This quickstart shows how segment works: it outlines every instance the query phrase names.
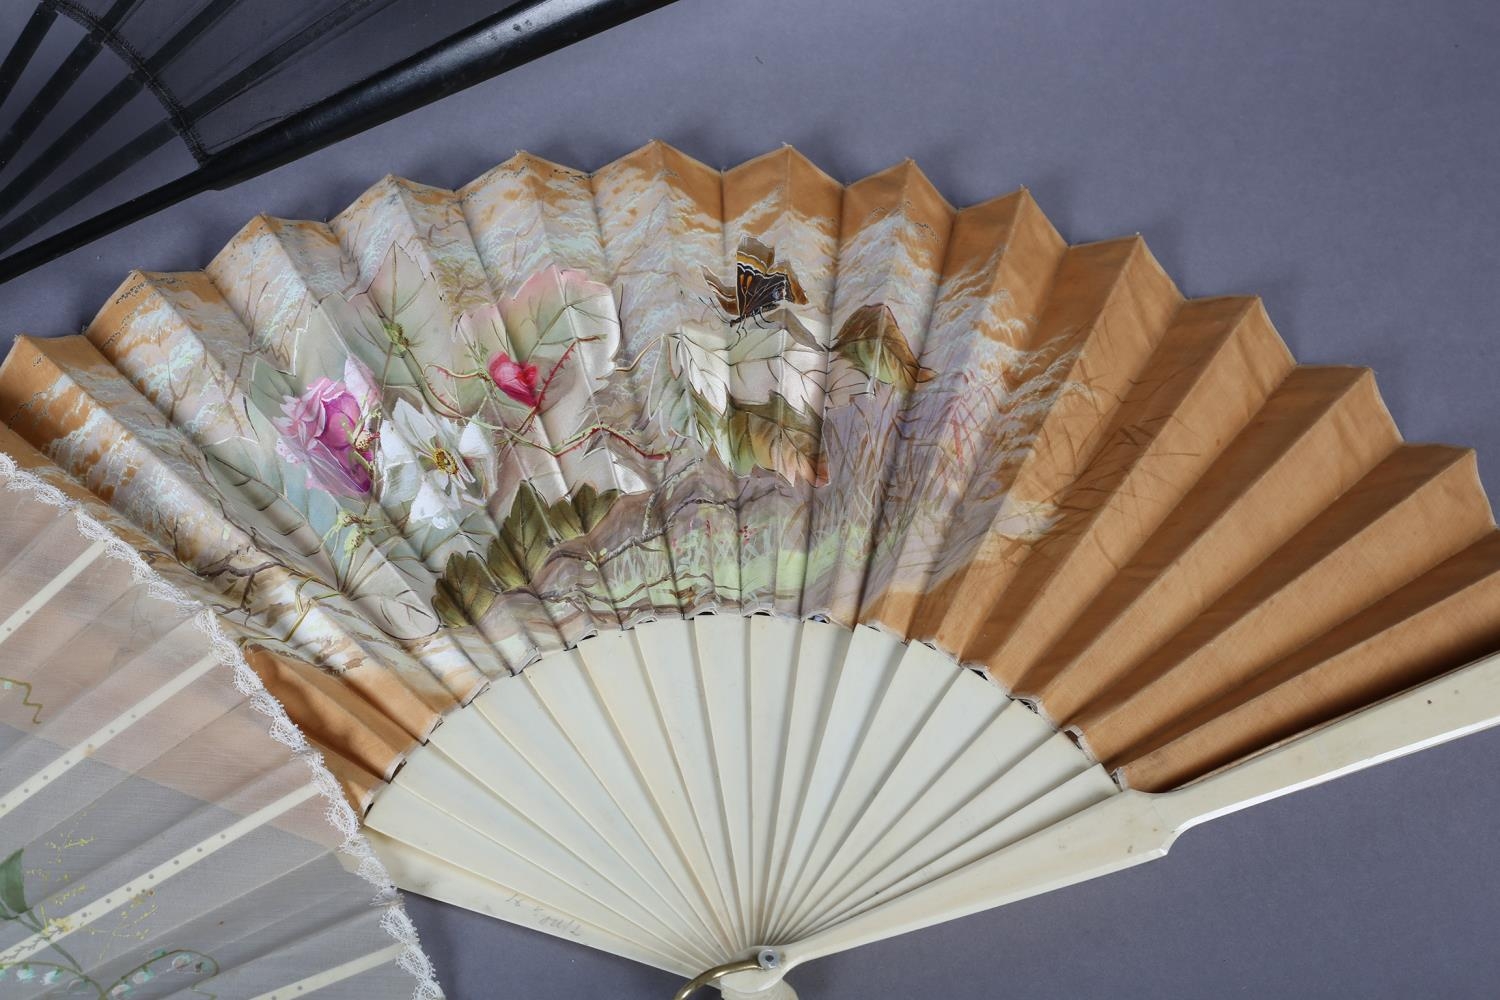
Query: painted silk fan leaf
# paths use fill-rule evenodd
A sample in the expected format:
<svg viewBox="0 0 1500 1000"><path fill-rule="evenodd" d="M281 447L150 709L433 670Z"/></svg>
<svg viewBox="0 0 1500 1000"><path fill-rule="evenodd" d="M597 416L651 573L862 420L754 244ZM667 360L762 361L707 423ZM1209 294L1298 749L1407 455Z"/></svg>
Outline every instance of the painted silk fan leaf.
<svg viewBox="0 0 1500 1000"><path fill-rule="evenodd" d="M497 552L503 552L511 560L515 570L529 581L540 570L554 544L581 533L581 528L569 502L563 499L548 505L535 489L523 484L502 527L499 541L491 545L490 566L504 565L496 557ZM510 572L499 574L509 578Z"/></svg>
<svg viewBox="0 0 1500 1000"><path fill-rule="evenodd" d="M778 393L766 402L738 406L730 418L730 430L733 443L732 468L737 475L747 476L757 467L772 470L789 481L816 482L820 419L817 415L788 406Z"/></svg>
<svg viewBox="0 0 1500 1000"><path fill-rule="evenodd" d="M512 296L501 299L498 308L509 350L492 355L487 364L488 377L496 389L495 398L512 450L504 471L507 478L527 481L542 490L549 503L564 499L564 491L549 488L557 480L548 474L560 462L575 490L584 484L604 491L615 487L644 492L646 484L639 471L613 454L614 448L628 449L608 436L608 422L599 417L595 396L614 373L621 342L620 322L611 288L578 271L548 266L528 277Z"/></svg>
<svg viewBox="0 0 1500 1000"><path fill-rule="evenodd" d="M745 476L758 466L775 472L787 480L814 481L817 461L827 352L791 311L783 309L747 321L720 325L689 325L672 334L669 355L672 380L663 386L662 415L669 428L695 440L720 457L738 475Z"/></svg>
<svg viewBox="0 0 1500 1000"><path fill-rule="evenodd" d="M910 392L917 384L929 381L936 374L919 363L889 306L879 303L863 305L855 310L842 326L833 344L833 351L870 379L896 387L904 392Z"/></svg>
<svg viewBox="0 0 1500 1000"><path fill-rule="evenodd" d="M779 395L786 405L797 411L810 414L820 407L827 351L788 310L776 326L763 328L750 324L743 325L727 350L727 363L732 376L731 395L736 406L769 402L773 392Z"/></svg>
<svg viewBox="0 0 1500 1000"><path fill-rule="evenodd" d="M521 156L456 193L388 179L331 224L260 222L224 250L207 279L140 277L73 347L24 342L0 379L6 418L170 552L178 536L275 584L246 586L238 616L282 644L276 678L320 742L347 760L351 797L415 884L492 913L496 885L537 900L507 916L688 975L768 943L808 958L987 904L994 880L937 877L994 860L993 873L1051 886L1084 825L1062 828L1067 850L1033 836L1126 791L1169 791L1496 648L1500 635L1500 540L1468 452L1403 443L1366 371L1297 365L1255 300L1184 298L1137 237L1070 247L1024 191L956 212L909 162L846 188L788 150L721 172L656 144L589 175ZM170 356L193 392L201 357L242 373L248 356L266 369L257 392L168 400L151 381ZM207 441L244 440L216 479L191 459ZM389 610L414 597L442 624L424 635ZM276 604L308 597L296 644ZM98 466L126 454L143 476L100 475ZM276 465L272 419L299 467ZM285 485L272 509L250 476ZM243 429L216 413L261 413ZM245 496L270 513L239 517Z"/></svg>
<svg viewBox="0 0 1500 1000"><path fill-rule="evenodd" d="M605 517L620 494L616 491L599 491L585 484L574 498L548 502L529 484L521 485L498 537L489 544L483 559L472 553L450 555L435 596L434 607L446 624L461 625L482 620L499 595L530 586L558 546L583 536Z"/></svg>
<svg viewBox="0 0 1500 1000"><path fill-rule="evenodd" d="M600 389L613 371L615 357L620 345L620 326L611 289L577 271L548 267L528 278L513 296L501 300L500 311L516 361L536 365L539 373L538 393L545 393L553 406L572 404L584 412L583 395Z"/></svg>
<svg viewBox="0 0 1500 1000"><path fill-rule="evenodd" d="M684 326L670 337L671 375L686 384L702 401L705 406L716 414L724 414L728 409L731 363L728 357L728 330L704 325Z"/></svg>
<svg viewBox="0 0 1500 1000"><path fill-rule="evenodd" d="M443 624L450 627L461 627L473 621L480 621L492 606L498 594L495 583L484 562L475 553L453 553L449 558L433 597L433 607Z"/></svg>

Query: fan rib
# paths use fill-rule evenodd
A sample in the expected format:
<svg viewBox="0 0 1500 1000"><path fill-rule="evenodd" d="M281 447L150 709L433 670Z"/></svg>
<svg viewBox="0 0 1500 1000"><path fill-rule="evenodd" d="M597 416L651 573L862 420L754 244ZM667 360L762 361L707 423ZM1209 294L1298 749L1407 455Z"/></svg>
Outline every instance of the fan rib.
<svg viewBox="0 0 1500 1000"><path fill-rule="evenodd" d="M19 783L17 787L0 799L0 818L5 816L93 755L96 750L123 733L218 666L216 659L210 655L204 657L122 711L86 738L61 753L42 769Z"/></svg>
<svg viewBox="0 0 1500 1000"><path fill-rule="evenodd" d="M867 821L872 807L922 733L930 732L934 716L963 671L933 668L938 655L922 646L902 646L884 635L894 657L884 689L867 723L818 838L810 850L808 863L791 891L792 909L785 919L787 928L795 927L815 901L814 891L838 858L845 857L850 836ZM944 731L943 737L951 740L962 735Z"/></svg>
<svg viewBox="0 0 1500 1000"><path fill-rule="evenodd" d="M492 880L383 834L372 828L367 833L396 882L414 891L462 907L512 922L549 935L577 941L604 951L685 976L695 975L699 966L682 963L668 955L615 935L577 918L560 921L549 919L546 907L512 887Z"/></svg>
<svg viewBox="0 0 1500 1000"><path fill-rule="evenodd" d="M819 623L803 622L797 656L796 685L787 722L787 746L777 814L776 838L772 853L770 902L765 915L767 926L762 943L775 943L774 930L780 914L786 912L786 890L793 875L795 835L802 826L805 806L810 793L811 777L821 751L821 743L847 659L846 654L853 634L843 629Z"/></svg>
<svg viewBox="0 0 1500 1000"><path fill-rule="evenodd" d="M518 732L512 739L481 711L474 723L464 723L468 712L451 719L460 726L446 725L435 734L432 744L471 774L475 780L577 856L605 878L612 858L626 871L617 877L639 882L631 892L638 896L653 895L662 905L669 919L676 919L682 939L709 953L716 953L720 944L693 924L688 914L696 914L638 835L631 840L624 831L635 832L617 810L612 813L597 806L587 813L577 802L594 789L565 786L566 772L545 773L522 749L523 738ZM550 760L546 745L534 746L538 760ZM566 741L566 735L557 730L553 742ZM667 879L665 886L653 879L652 872ZM610 828L620 831L609 837ZM482 695L484 701L497 700Z"/></svg>
<svg viewBox="0 0 1500 1000"><path fill-rule="evenodd" d="M541 673L529 680L547 705L550 716L588 764L599 782L612 790L623 789L629 796L621 805L636 824L648 816L660 816L664 834L687 865L699 899L720 941L731 942L734 937L732 919L725 904L724 884L711 847L700 826L690 792L681 775L652 679L648 660L636 646L634 658L640 681L636 699L612 705L579 687L567 675ZM590 747L589 741L609 732L615 747ZM643 748L650 753L653 764L669 763L665 769L641 766ZM583 706L598 721L575 718ZM620 712L626 704L638 709L627 717ZM588 674L597 685L599 672ZM626 638L635 647L634 634Z"/></svg>
<svg viewBox="0 0 1500 1000"><path fill-rule="evenodd" d="M676 828L682 836L696 835L696 845L707 862L707 877L702 884L714 890L709 897L721 923L728 929L730 940L739 945L747 936L735 890L735 866L730 838L725 828L713 761L712 737L704 713L704 703L689 622L671 619L631 635L640 652L640 662L662 738L662 747L682 794L682 822Z"/></svg>
<svg viewBox="0 0 1500 1000"><path fill-rule="evenodd" d="M293 959L289 966L287 952L299 952L297 958L317 956L315 943L334 946L318 957L325 958L345 953L348 945L342 938L368 920L368 899L336 901L336 905L302 892L286 897L286 880L303 887L317 877L330 860L325 857L304 862L280 874L274 882L259 882L229 899L213 897L213 908L175 926L157 922L136 947L170 951L184 938L196 939L205 950L213 941L212 951L220 967L212 982L221 992L258 989L302 969L326 967L326 962L309 963ZM265 896L282 897L278 913L266 917L262 900ZM167 994L162 1000L184 1000L193 997L194 985ZM405 947L399 943L378 949L378 953ZM157 895L153 892L147 897L156 903ZM100 980L96 970L88 973ZM98 965L107 968L107 958Z"/></svg>
<svg viewBox="0 0 1500 1000"><path fill-rule="evenodd" d="M667 898L632 857L616 837L609 837L609 830L592 825L561 789L557 789L486 719L478 726L452 733L449 726L439 730L433 744L482 787L471 792L489 793L523 821L621 891L632 902L655 896L665 916L651 913L651 922L672 925L672 932L708 958L717 951L714 940L696 930L684 915L690 911L681 898ZM466 795L448 810L458 814L465 803Z"/></svg>
<svg viewBox="0 0 1500 1000"><path fill-rule="evenodd" d="M799 934L799 941L805 941L888 904L902 905L905 898L941 879L957 875L970 867L1034 836L1046 836L1049 829L1115 796L1118 789L1103 770L1096 766L1076 773L998 818L992 824L958 832L964 841L962 845L912 870L897 880L883 884L853 907L825 918L820 924Z"/></svg>
<svg viewBox="0 0 1500 1000"><path fill-rule="evenodd" d="M726 836L730 865L732 896L738 919L736 927L740 942L750 942L756 920L753 912L750 831L750 737L747 711L750 676L747 620L737 615L704 615L689 624L689 638L694 666L694 686L699 690L720 818Z"/></svg>
<svg viewBox="0 0 1500 1000"><path fill-rule="evenodd" d="M837 803L869 734L879 704L889 690L901 649L881 634L862 629L856 630L847 644L818 740L788 851L789 866L784 873L776 907L780 918L771 924L770 940L780 941L788 928L784 924L795 911L802 881L814 858L816 845L835 814Z"/></svg>
<svg viewBox="0 0 1500 1000"><path fill-rule="evenodd" d="M481 876L510 885L536 903L559 925L572 918L598 927L610 934L662 952L675 962L692 965L702 960L696 955L664 942L659 934L641 926L638 921L539 862L496 841L468 823L441 811L416 793L408 792L405 796L389 798L383 824L373 827L420 850L441 856ZM447 821L438 826L419 830L415 824L422 819Z"/></svg>
<svg viewBox="0 0 1500 1000"><path fill-rule="evenodd" d="M478 703L493 734L475 739L475 756L486 759L495 755L495 744L509 745L560 799L615 850L640 877L655 886L658 897L672 896L680 905L675 909L692 913L704 928L715 928L708 910L703 909L696 881L686 868L675 872L666 867L673 861L685 862L680 853L673 853L672 838L661 829L652 829L649 823L660 820L656 813L635 814L630 811L646 784L636 768L636 793L625 783L608 784L555 716L532 688L528 678L496 686L494 696L483 696ZM583 672L600 711L607 715L608 701L598 686L594 674L585 663ZM713 952L724 943L709 930L693 936ZM617 727L606 716L592 732L612 732L617 742L621 737ZM527 721L538 710L546 720L546 727ZM620 832L628 832L635 840L625 844ZM663 877L665 883L656 883L652 871ZM503 687L520 687L518 691L505 691Z"/></svg>
<svg viewBox="0 0 1500 1000"><path fill-rule="evenodd" d="M92 544L64 567L0 623L0 643L4 642L63 590L85 570L91 566L105 552L105 543L101 541Z"/></svg>
<svg viewBox="0 0 1500 1000"><path fill-rule="evenodd" d="M36 933L6 948L7 963L22 962L49 947L54 947L57 941L86 928L99 918L118 909L149 890L154 892L159 884L203 861L247 835L270 823L317 794L316 787L305 785L285 794L225 827L220 828L211 836L98 897L88 903L57 918L52 933Z"/></svg>
<svg viewBox="0 0 1500 1000"><path fill-rule="evenodd" d="M593 923L620 936L643 941L685 962L706 961L712 956L677 943L674 932L614 878L594 867L573 849L498 796L480 794L444 754L428 753L414 756L407 766L413 770L411 778L400 786L406 793L385 808L379 830L427 851L440 847L442 854L485 876L492 872L552 910Z"/></svg>
<svg viewBox="0 0 1500 1000"><path fill-rule="evenodd" d="M986 687L984 697L975 691L973 701L984 705L990 718L977 732L973 732L943 769L927 776L927 781L909 806L872 846L861 852L835 886L823 893L824 899L806 923L821 925L860 903L877 890L870 888L902 878L935 855L926 847L930 838L988 787L1005 779L1009 772L1053 735L1052 729L1022 705L995 698Z"/></svg>
<svg viewBox="0 0 1500 1000"><path fill-rule="evenodd" d="M280 1000L285 997L308 994L348 980L396 960L404 949L404 945L396 944L374 952L352 959L334 967L258 995L251 1000Z"/></svg>
<svg viewBox="0 0 1500 1000"><path fill-rule="evenodd" d="M771 885L786 769L793 699L798 688L797 678L803 626L800 622L787 629L781 621L758 615L749 619L751 654L749 659L757 674L747 685L751 715L752 845L754 936L757 943L769 940L772 889Z"/></svg>
<svg viewBox="0 0 1500 1000"><path fill-rule="evenodd" d="M587 679L598 711L605 715L605 725L623 752L618 755L621 771L608 780L609 760L605 759L598 780L608 782L612 798L619 790L630 794L617 805L635 830L649 824L651 837L641 834L654 854L677 862L670 877L713 939L726 951L733 947L734 934L713 863L699 829L670 744L670 737L658 709L645 659L633 633L591 639L584 647ZM556 711L566 711L570 703L561 700Z"/></svg>

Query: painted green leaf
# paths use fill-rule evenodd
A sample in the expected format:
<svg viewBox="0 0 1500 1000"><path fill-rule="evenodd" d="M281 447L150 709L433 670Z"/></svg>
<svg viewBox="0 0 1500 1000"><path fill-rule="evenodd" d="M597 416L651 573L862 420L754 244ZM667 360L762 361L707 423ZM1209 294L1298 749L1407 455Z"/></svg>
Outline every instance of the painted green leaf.
<svg viewBox="0 0 1500 1000"><path fill-rule="evenodd" d="M29 907L25 899L24 886L24 873L22 867L22 857L23 849L17 849L0 864L0 919L11 920L28 911Z"/></svg>
<svg viewBox="0 0 1500 1000"><path fill-rule="evenodd" d="M843 324L833 344L833 351L867 377L909 391L918 383L929 381L936 373L920 365L889 307L881 302L858 307Z"/></svg>
<svg viewBox="0 0 1500 1000"><path fill-rule="evenodd" d="M620 341L620 326L612 290L608 285L589 280L583 272L548 266L530 276L511 297L501 300L500 310L511 349L517 359L536 364L544 371L551 370L566 353L577 358L575 366L593 389L604 382L613 368L612 360Z"/></svg>
<svg viewBox="0 0 1500 1000"><path fill-rule="evenodd" d="M747 475L757 466L772 470L789 481L815 481L819 451L820 420L818 416L795 409L775 395L766 403L740 405L730 417L730 428L733 445L732 464L736 475Z"/></svg>
<svg viewBox="0 0 1500 1000"><path fill-rule="evenodd" d="M711 442L714 428L722 418L721 414L687 383L667 379L658 381L660 391L651 404L651 408L660 420L662 426L684 437L707 444Z"/></svg>
<svg viewBox="0 0 1500 1000"><path fill-rule="evenodd" d="M620 495L616 490L599 491L585 484L571 500L565 498L548 505L532 485L522 483L498 536L490 543L483 558L471 553L450 555L433 600L434 610L446 625L455 626L478 620L493 604L497 595L526 588L545 563L550 551L558 544L582 536L602 519Z"/></svg>
<svg viewBox="0 0 1500 1000"><path fill-rule="evenodd" d="M479 621L493 604L498 591L483 560L473 553L455 553L449 557L442 576L438 582L433 601L433 609L445 625L456 627Z"/></svg>
<svg viewBox="0 0 1500 1000"><path fill-rule="evenodd" d="M528 573L502 539L493 539L486 551L485 565L500 591L507 592L525 587L529 580Z"/></svg>
<svg viewBox="0 0 1500 1000"><path fill-rule="evenodd" d="M694 436L705 445L711 447L723 441L723 414L714 408L710 402L696 392L688 391L688 413Z"/></svg>
<svg viewBox="0 0 1500 1000"><path fill-rule="evenodd" d="M613 489L598 491L590 484L584 484L576 492L573 499L573 508L576 512L583 531L591 531L601 522L620 495L620 491Z"/></svg>
<svg viewBox="0 0 1500 1000"><path fill-rule="evenodd" d="M728 338L726 330L720 325L702 325L688 324L669 335L667 356L673 378L684 384L715 412L721 415L727 410L731 376L731 364L727 356Z"/></svg>
<svg viewBox="0 0 1500 1000"><path fill-rule="evenodd" d="M522 483L501 530L501 538L528 580L542 567L548 553L555 542L549 527L552 521L550 508L530 483Z"/></svg>
<svg viewBox="0 0 1500 1000"><path fill-rule="evenodd" d="M382 316L381 324L390 343L392 352L398 356L404 355L409 349L410 343L406 336L405 330L401 325Z"/></svg>
<svg viewBox="0 0 1500 1000"><path fill-rule="evenodd" d="M552 504L545 512L547 528L552 545L581 536L586 529L578 511L570 500L564 498Z"/></svg>

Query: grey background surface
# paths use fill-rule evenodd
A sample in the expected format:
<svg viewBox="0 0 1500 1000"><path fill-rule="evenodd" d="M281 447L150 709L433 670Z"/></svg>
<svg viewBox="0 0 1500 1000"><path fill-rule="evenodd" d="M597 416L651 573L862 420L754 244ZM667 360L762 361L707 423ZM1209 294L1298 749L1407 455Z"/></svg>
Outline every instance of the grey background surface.
<svg viewBox="0 0 1500 1000"><path fill-rule="evenodd" d="M388 170L434 184L459 185L517 149L592 168L658 136L720 167L790 141L844 181L912 155L956 205L1026 185L1073 242L1139 231L1187 294L1257 292L1302 361L1370 364L1407 438L1474 444L1490 491L1500 493L1500 406L1496 402L1500 194L1500 6L1491 1L1429 3L1052 0L1044 4L914 0L685 0L669 8L230 191L201 197L0 288L0 329L50 335L78 330L129 269L198 267L255 212L327 218ZM793 976L806 1000L924 996L936 998L1493 997L1500 995L1500 733L1478 736L1223 819L1189 832L1164 861L816 963ZM669 997L677 984L669 975L416 898L410 906L453 998Z"/></svg>

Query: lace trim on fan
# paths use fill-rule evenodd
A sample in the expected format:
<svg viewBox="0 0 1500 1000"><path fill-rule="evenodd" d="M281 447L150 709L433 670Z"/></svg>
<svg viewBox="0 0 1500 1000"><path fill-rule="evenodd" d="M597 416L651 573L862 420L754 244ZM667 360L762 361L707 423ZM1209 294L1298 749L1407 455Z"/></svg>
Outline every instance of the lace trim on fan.
<svg viewBox="0 0 1500 1000"><path fill-rule="evenodd" d="M236 643L226 634L213 611L178 590L147 564L138 552L84 510L79 503L34 474L19 468L11 457L0 452L0 474L8 491L29 493L34 499L73 514L81 534L90 541L103 543L108 556L130 564L135 580L146 585L150 595L190 612L197 627L209 638L217 661L232 671L235 688L268 720L271 737L288 748L307 766L313 784L325 802L325 817L343 838L338 851L356 860L356 872L378 890L372 903L385 909L379 924L403 949L396 963L417 980L412 1000L440 1000L443 996L430 959L421 947L417 930L405 911L397 889L372 847L359 831L361 823L317 749L313 747L247 663Z"/></svg>

